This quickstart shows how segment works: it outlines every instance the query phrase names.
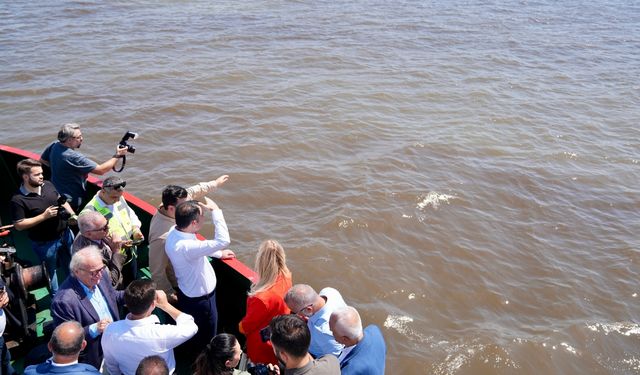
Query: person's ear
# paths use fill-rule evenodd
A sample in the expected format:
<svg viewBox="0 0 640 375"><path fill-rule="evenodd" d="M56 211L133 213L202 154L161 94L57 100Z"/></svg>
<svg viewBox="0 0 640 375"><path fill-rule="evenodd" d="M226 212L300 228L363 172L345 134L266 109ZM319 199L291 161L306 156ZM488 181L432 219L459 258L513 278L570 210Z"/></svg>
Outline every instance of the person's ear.
<svg viewBox="0 0 640 375"><path fill-rule="evenodd" d="M84 339L81 345L81 351L84 350L87 344L87 341L85 340Z"/></svg>

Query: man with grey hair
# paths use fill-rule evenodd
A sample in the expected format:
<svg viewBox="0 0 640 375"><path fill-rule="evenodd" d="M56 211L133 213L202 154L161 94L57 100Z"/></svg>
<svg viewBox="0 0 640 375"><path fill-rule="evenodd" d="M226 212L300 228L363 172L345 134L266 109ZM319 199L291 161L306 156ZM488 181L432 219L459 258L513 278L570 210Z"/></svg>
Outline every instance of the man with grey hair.
<svg viewBox="0 0 640 375"><path fill-rule="evenodd" d="M67 195L70 199L70 204L75 212L81 207L85 201L86 189L86 180L89 172L99 175L105 174L115 166L119 158L123 157L128 152L126 147L116 147L116 153L109 159L101 164L92 161L76 150L81 147L83 139L79 124L70 123L62 126L58 134L58 142L53 142L41 153L41 162L51 167L52 176L51 180L58 192L62 195Z"/></svg>
<svg viewBox="0 0 640 375"><path fill-rule="evenodd" d="M113 286L117 289L124 289L123 282L122 271L125 260L124 256L119 252L122 242L120 239L113 239L109 232L109 227L107 219L101 214L95 211L84 211L78 218L78 224L80 233L73 242L72 253L89 246L96 246L101 251L104 263L107 265Z"/></svg>
<svg viewBox="0 0 640 375"><path fill-rule="evenodd" d="M89 201L81 213L93 211L99 213L107 219L109 234L114 241L120 241L121 246L119 250L125 257L125 263L130 266L123 270L123 280L125 287L131 281L137 279L137 258L135 242L140 242L145 239L140 229L141 223L137 216L127 203L123 196L126 185L126 181L118 176L111 176L106 178L103 182L101 190Z"/></svg>
<svg viewBox="0 0 640 375"><path fill-rule="evenodd" d="M56 326L66 321L74 320L82 324L87 343L79 358L80 362L89 364L100 369L103 357L100 341L105 328L112 322L120 319L119 308L124 305L124 291L117 291L113 288L108 272L103 272L105 268L100 250L94 246L90 246L74 253L71 259L70 266L71 274L60 287L51 304L51 315Z"/></svg>
<svg viewBox="0 0 640 375"><path fill-rule="evenodd" d="M346 306L336 310L331 314L329 324L337 343L338 342L346 346L339 357L341 370L342 374L352 375L359 374L383 375L385 371L386 346L380 329L375 325L369 325L363 330L360 316L356 309L350 306Z"/></svg>
<svg viewBox="0 0 640 375"><path fill-rule="evenodd" d="M78 363L78 358L81 351L85 348L87 344L82 326L77 321L68 321L60 325L54 330L48 345L48 349L53 354L52 358L41 364L27 367L24 372L25 375L58 374L101 374L95 367L88 364Z"/></svg>
<svg viewBox="0 0 640 375"><path fill-rule="evenodd" d="M291 311L299 316L306 321L311 333L311 343L308 351L316 358L320 357L326 354L332 354L338 357L344 346L335 340L329 326L329 319L333 311L346 305L341 295L336 289L329 287L324 288L318 293L310 286L306 284L297 284L292 286L285 296L285 302Z"/></svg>

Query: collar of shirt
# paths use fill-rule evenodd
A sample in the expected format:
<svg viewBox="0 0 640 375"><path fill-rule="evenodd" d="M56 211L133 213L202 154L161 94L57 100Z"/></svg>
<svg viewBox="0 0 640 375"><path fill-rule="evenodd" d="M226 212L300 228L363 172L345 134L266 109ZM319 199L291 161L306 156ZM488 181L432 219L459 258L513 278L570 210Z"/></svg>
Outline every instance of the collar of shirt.
<svg viewBox="0 0 640 375"><path fill-rule="evenodd" d="M24 184L20 185L20 191L23 195L27 196L31 194L41 195L42 187L43 186L39 186L37 189L37 192L32 192L28 190L24 187Z"/></svg>
<svg viewBox="0 0 640 375"><path fill-rule="evenodd" d="M90 289L79 280L78 281L78 282L85 292L90 299L92 299L91 298L95 292L95 288L96 289L99 287L96 285L93 290Z"/></svg>
<svg viewBox="0 0 640 375"><path fill-rule="evenodd" d="M174 225L172 229L173 229L177 236L184 239L197 239L197 237L195 233L185 232L178 230L176 226Z"/></svg>
<svg viewBox="0 0 640 375"><path fill-rule="evenodd" d="M52 366L59 367L64 367L74 365L79 363L78 360L74 361L70 363L60 364L53 361L53 357L50 357L48 361L50 362Z"/></svg>
<svg viewBox="0 0 640 375"><path fill-rule="evenodd" d="M99 204L104 207L108 208L109 210L113 212L113 210L115 203L110 205L107 204L101 199L99 195L96 195L96 198Z"/></svg>
<svg viewBox="0 0 640 375"><path fill-rule="evenodd" d="M128 314L125 320L126 324L130 326L142 326L152 324L158 324L160 323L159 318L155 315L153 314L149 316L141 319L131 320Z"/></svg>

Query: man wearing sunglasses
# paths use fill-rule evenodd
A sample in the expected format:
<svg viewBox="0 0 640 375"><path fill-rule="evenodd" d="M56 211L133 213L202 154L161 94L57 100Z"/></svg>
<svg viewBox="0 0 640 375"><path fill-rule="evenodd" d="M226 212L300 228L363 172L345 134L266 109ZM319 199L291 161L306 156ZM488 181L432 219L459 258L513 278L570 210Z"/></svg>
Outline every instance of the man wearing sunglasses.
<svg viewBox="0 0 640 375"><path fill-rule="evenodd" d="M117 238L114 239L109 233L109 227L107 219L101 214L95 211L88 211L81 214L78 218L78 224L80 233L74 241L72 248L72 253L84 248L92 245L97 247L101 251L104 263L107 265L113 286L118 290L124 289L123 282L122 271L125 260L124 256L120 252L122 241Z"/></svg>
<svg viewBox="0 0 640 375"><path fill-rule="evenodd" d="M93 173L99 175L103 175L111 170L116 164L127 152L127 147L117 147L116 152L112 157L103 163L99 164L89 159L81 153L76 150L82 146L83 138L82 133L78 124L70 123L62 126L57 136L58 141L52 143L45 149L41 155L41 162L46 165L51 167L52 181L59 193L68 195L71 199L70 203L73 210L78 210L86 199L86 182L88 173Z"/></svg>
<svg viewBox="0 0 640 375"><path fill-rule="evenodd" d="M129 206L123 196L126 185L126 181L118 176L110 176L104 180L101 189L87 204L81 213L92 211L98 212L107 219L108 223L109 235L116 241L121 241L120 251L126 258L126 262L129 266L124 268L123 273L124 283L125 287L131 281L137 279L137 259L136 248L133 242L143 240L144 237L140 229L141 223L134 211Z"/></svg>

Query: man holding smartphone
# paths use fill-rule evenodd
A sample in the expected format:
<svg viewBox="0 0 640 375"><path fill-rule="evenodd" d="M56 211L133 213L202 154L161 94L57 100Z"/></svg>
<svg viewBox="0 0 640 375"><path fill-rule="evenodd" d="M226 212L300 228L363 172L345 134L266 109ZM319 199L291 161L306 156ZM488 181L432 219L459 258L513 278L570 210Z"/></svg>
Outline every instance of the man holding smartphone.
<svg viewBox="0 0 640 375"><path fill-rule="evenodd" d="M144 238L140 229L141 223L134 211L130 207L123 196L126 185L126 181L117 176L111 176L106 178L103 182L101 190L88 202L82 212L94 211L98 212L106 218L108 222L108 228L109 234L113 240L121 241L121 247L120 251L126 258L125 264L129 266L123 269L123 285L127 285L132 281L137 279L137 260L136 245L140 244Z"/></svg>

